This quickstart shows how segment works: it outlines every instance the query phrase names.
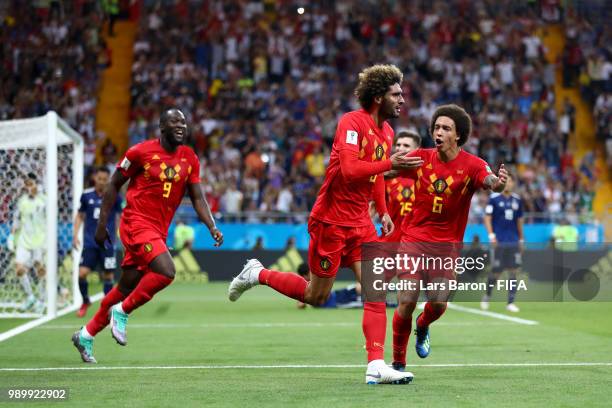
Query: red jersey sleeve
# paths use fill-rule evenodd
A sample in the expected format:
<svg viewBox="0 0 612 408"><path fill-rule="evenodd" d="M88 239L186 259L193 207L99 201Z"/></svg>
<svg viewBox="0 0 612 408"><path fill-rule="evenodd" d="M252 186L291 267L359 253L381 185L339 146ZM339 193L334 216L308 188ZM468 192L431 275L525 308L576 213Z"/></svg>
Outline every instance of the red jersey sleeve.
<svg viewBox="0 0 612 408"><path fill-rule="evenodd" d="M200 183L200 163L198 158L196 154L192 152L190 163L190 167L191 169L189 173L188 182L190 184L195 184Z"/></svg>
<svg viewBox="0 0 612 408"><path fill-rule="evenodd" d="M142 151L141 144L138 144L129 148L121 160L117 163L116 169L122 173L125 177L130 178L134 176L142 166Z"/></svg>
<svg viewBox="0 0 612 408"><path fill-rule="evenodd" d="M364 136L359 134L360 130L360 126L351 115L345 114L341 118L338 124L335 136L335 144L338 150L341 151L346 149L354 152L358 154L360 142L363 137Z"/></svg>
<svg viewBox="0 0 612 408"><path fill-rule="evenodd" d="M377 177L375 182L373 198L375 203L375 206L379 216L381 217L388 212L386 204L385 184L384 177Z"/></svg>
<svg viewBox="0 0 612 408"><path fill-rule="evenodd" d="M475 189L480 189L485 187L484 182L487 176L494 174L488 164L483 160L481 158L475 157L473 161L473 173L474 185Z"/></svg>

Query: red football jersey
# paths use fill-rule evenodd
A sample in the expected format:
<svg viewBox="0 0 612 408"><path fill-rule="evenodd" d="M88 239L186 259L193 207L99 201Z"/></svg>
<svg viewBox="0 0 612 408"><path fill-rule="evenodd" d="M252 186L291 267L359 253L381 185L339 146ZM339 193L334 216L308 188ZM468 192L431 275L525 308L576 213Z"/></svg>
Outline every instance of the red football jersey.
<svg viewBox="0 0 612 408"><path fill-rule="evenodd" d="M368 112L362 109L344 114L338 124L324 181L311 212L311 218L330 224L345 226L363 226L372 223L368 209L370 200L373 194L373 188L377 176L366 177L349 182L343 177L340 166L339 152L344 149L349 149L358 153L360 160L368 162L380 161L389 159L389 152L393 142L394 132L388 123L384 122L382 129L378 127Z"/></svg>
<svg viewBox="0 0 612 408"><path fill-rule="evenodd" d="M421 157L425 163L419 168L405 173L415 179L415 192L416 198L412 215L407 223L403 224L402 235L402 242L462 242L467 221L472 197L475 191L483 187L485 178L493 172L485 161L473 155L461 150L456 158L448 162L443 162L438 158L437 149L432 149L419 149L409 155Z"/></svg>
<svg viewBox="0 0 612 408"><path fill-rule="evenodd" d="M409 218L413 210L413 206L415 201L414 186L414 179L403 177L398 177L384 181L386 184L387 210L396 228L400 228Z"/></svg>
<svg viewBox="0 0 612 408"><path fill-rule="evenodd" d="M117 170L130 179L126 196L126 206L123 212L122 221L128 229L147 229L157 231L165 238L170 224L177 208L185 194L187 183L200 183L200 167L198 158L192 149L186 146L179 146L174 153L169 153L162 147L159 139L145 141L133 146L126 153L117 166Z"/></svg>

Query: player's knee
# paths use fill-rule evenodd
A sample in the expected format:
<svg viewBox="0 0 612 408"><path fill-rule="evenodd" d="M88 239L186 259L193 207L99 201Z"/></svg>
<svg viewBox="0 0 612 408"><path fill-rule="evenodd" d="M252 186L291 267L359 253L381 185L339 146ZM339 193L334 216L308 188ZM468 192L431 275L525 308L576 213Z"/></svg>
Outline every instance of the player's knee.
<svg viewBox="0 0 612 408"><path fill-rule="evenodd" d="M318 295L313 298L311 303L310 304L314 306L321 306L325 304L329 296L327 295Z"/></svg>
<svg viewBox="0 0 612 408"><path fill-rule="evenodd" d="M308 291L305 293L305 297L304 302L313 306L321 306L326 303L326 302L329 297L329 293L325 292L314 292Z"/></svg>
<svg viewBox="0 0 612 408"><path fill-rule="evenodd" d="M176 271L173 265L172 267L165 271L165 272L163 275L167 277L172 280L174 280L176 273Z"/></svg>
<svg viewBox="0 0 612 408"><path fill-rule="evenodd" d="M447 302L435 301L431 302L430 303L432 308L437 312L442 312L446 310L447 306Z"/></svg>
<svg viewBox="0 0 612 408"><path fill-rule="evenodd" d="M85 268L80 268L79 271L79 278L83 279L86 278L89 272L89 270Z"/></svg>
<svg viewBox="0 0 612 408"><path fill-rule="evenodd" d="M397 309L400 316L405 319L411 318L414 311L416 307L416 302L400 302Z"/></svg>

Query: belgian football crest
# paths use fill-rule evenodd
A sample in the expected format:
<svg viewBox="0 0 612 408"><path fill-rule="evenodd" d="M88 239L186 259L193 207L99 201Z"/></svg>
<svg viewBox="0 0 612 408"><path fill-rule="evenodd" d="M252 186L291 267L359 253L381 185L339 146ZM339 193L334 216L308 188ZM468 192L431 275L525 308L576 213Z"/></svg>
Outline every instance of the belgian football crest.
<svg viewBox="0 0 612 408"><path fill-rule="evenodd" d="M150 253L152 251L153 247L151 243L145 243L144 246L144 251L148 253Z"/></svg>
<svg viewBox="0 0 612 408"><path fill-rule="evenodd" d="M448 186L447 182L443 179L440 178L433 182L434 191L439 194L443 193L446 189Z"/></svg>
<svg viewBox="0 0 612 408"><path fill-rule="evenodd" d="M377 160L381 160L383 158L384 154L384 150L382 145L378 145L375 150L375 153Z"/></svg>
<svg viewBox="0 0 612 408"><path fill-rule="evenodd" d="M167 167L164 171L165 174L168 179L172 179L175 177L176 173L175 169L172 167Z"/></svg>
<svg viewBox="0 0 612 408"><path fill-rule="evenodd" d="M324 270L328 270L331 265L331 262L326 258L322 258L320 262L320 267Z"/></svg>
<svg viewBox="0 0 612 408"><path fill-rule="evenodd" d="M409 188L404 188L401 193L402 197L407 200L411 197L412 193L411 189Z"/></svg>

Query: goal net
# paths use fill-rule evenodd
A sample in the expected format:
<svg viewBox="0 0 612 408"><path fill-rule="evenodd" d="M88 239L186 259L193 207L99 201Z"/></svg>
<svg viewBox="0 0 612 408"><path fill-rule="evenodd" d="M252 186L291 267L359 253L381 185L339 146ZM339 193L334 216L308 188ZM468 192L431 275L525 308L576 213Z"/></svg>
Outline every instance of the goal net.
<svg viewBox="0 0 612 408"><path fill-rule="evenodd" d="M78 289L78 254L72 250L72 227L83 185L83 141L79 134L72 129L53 111L37 118L0 121L0 317L24 317L55 316L81 301Z"/></svg>

